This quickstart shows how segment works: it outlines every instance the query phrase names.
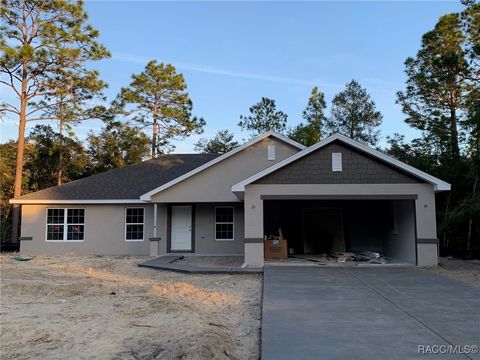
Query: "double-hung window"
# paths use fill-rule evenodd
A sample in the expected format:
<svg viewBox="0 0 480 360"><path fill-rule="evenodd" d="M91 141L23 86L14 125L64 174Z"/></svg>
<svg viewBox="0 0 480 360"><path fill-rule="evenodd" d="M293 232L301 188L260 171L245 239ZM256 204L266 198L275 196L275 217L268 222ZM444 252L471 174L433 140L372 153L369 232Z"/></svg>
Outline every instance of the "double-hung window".
<svg viewBox="0 0 480 360"><path fill-rule="evenodd" d="M125 233L125 241L144 241L144 208L126 208Z"/></svg>
<svg viewBox="0 0 480 360"><path fill-rule="evenodd" d="M52 208L47 210L47 226L46 241L84 241L85 221L85 209L74 209Z"/></svg>
<svg viewBox="0 0 480 360"><path fill-rule="evenodd" d="M234 240L234 207L215 207L215 232L216 240Z"/></svg>

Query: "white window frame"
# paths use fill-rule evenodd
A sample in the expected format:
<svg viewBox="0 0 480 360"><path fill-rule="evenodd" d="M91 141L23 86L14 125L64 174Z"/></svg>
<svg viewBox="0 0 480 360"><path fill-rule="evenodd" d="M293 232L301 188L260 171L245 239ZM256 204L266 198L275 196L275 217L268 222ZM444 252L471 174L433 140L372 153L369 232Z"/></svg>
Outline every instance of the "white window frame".
<svg viewBox="0 0 480 360"><path fill-rule="evenodd" d="M131 208L130 206L125 208L124 215L124 241L129 242L140 242L144 241L145 237L145 224L146 212L145 207L136 207L132 206ZM128 209L143 209L143 223L127 223L127 213ZM143 227L142 235L142 239L127 239L127 225L142 225Z"/></svg>
<svg viewBox="0 0 480 360"><path fill-rule="evenodd" d="M343 170L343 164L342 153L340 152L334 152L336 153L332 153L331 158L332 156L332 172L342 172Z"/></svg>
<svg viewBox="0 0 480 360"><path fill-rule="evenodd" d="M218 241L234 241L235 239L235 207L233 206L215 206L214 213L214 226L215 240ZM217 239L217 233L216 228L217 224L232 224L232 238L230 239ZM232 222L217 222L216 215L217 209L219 209L220 208L231 208L232 210Z"/></svg>
<svg viewBox="0 0 480 360"><path fill-rule="evenodd" d="M76 207L74 208L46 208L45 221L46 224L45 229L45 241L48 242L61 243L65 243L84 242L86 235L86 224L85 226L86 208L80 208ZM48 225L61 225L64 227L63 236L63 240L48 240ZM67 240L68 234L68 225L83 225L83 240ZM63 224L48 224L48 210L64 210L64 220ZM84 222L77 224L68 224L68 210L84 210Z"/></svg>

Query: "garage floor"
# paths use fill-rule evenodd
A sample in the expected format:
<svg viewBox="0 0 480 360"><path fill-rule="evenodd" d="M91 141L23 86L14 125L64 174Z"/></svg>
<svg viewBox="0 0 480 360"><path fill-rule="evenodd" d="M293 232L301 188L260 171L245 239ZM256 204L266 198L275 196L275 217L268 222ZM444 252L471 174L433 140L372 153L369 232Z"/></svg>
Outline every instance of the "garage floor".
<svg viewBox="0 0 480 360"><path fill-rule="evenodd" d="M264 291L262 325L262 360L297 359L400 359L480 359L480 353L460 354L418 354L418 346L447 345L480 345L480 289L428 271L414 268L326 268L299 266L291 267L266 265L264 269Z"/></svg>

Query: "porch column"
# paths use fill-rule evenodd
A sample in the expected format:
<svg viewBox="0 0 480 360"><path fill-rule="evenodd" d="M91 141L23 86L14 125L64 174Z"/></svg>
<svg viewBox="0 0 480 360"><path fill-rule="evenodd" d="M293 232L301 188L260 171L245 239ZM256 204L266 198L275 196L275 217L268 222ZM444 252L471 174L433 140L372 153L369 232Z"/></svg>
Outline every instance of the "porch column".
<svg viewBox="0 0 480 360"><path fill-rule="evenodd" d="M436 229L435 204L435 195L432 186L418 193L418 197L415 202L417 241L417 265L420 267L434 267L438 266L438 242Z"/></svg>
<svg viewBox="0 0 480 360"><path fill-rule="evenodd" d="M245 191L244 206L244 222L245 220L244 248L245 264L252 267L262 267L264 264L263 223L263 201L260 197L260 195L248 191L248 186Z"/></svg>

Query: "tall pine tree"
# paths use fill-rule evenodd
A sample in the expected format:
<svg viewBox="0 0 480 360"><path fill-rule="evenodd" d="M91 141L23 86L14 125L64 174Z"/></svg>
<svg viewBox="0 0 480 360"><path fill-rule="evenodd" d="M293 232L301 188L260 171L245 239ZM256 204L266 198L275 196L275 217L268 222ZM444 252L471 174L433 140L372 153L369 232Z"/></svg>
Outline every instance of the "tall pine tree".
<svg viewBox="0 0 480 360"><path fill-rule="evenodd" d="M330 134L339 133L371 146L375 146L378 142L380 134L379 127L381 125L383 116L376 108L375 102L371 98L366 89L362 88L358 81L353 80L346 85L345 90L335 95L332 101L331 113L330 117L326 120L326 127Z"/></svg>
<svg viewBox="0 0 480 360"><path fill-rule="evenodd" d="M173 146L170 140L184 138L192 134L202 133L205 122L202 118L192 117L192 103L186 90L187 86L182 74L178 74L174 66L169 64L158 63L153 60L148 63L142 73L132 75L132 81L128 87L122 88L119 97L119 103L123 108L125 114L129 116L142 128L151 128L151 157L154 158L159 154L169 151Z"/></svg>
<svg viewBox="0 0 480 360"><path fill-rule="evenodd" d="M287 115L281 111L277 110L275 100L264 97L257 103L249 108L250 115L246 116L242 115L240 117L239 127L250 132L253 137L271 130L276 131L281 133L285 131L287 122Z"/></svg>
<svg viewBox="0 0 480 360"><path fill-rule="evenodd" d="M92 97L106 86L98 77L98 73L85 67L85 63L109 57L108 51L96 41L98 33L87 21L87 15L84 9L83 1L71 1L61 0L51 1L1 0L0 11L1 26L0 31L0 69L2 77L0 81L11 93L15 100L0 104L2 111L18 121L17 157L14 190L14 197L19 197L22 193L22 175L24 162L25 130L28 121L57 120L58 114L53 109L57 108L59 96L63 93L68 93L67 98L70 104L77 104L79 97L84 100ZM19 206L14 204L12 216L12 241L16 243L18 236L19 214ZM80 111L85 110L81 106Z"/></svg>
<svg viewBox="0 0 480 360"><path fill-rule="evenodd" d="M326 117L324 112L326 108L326 104L324 94L315 87L314 87L309 98L307 106L302 114L306 123L301 123L289 131L288 137L306 146L310 146L320 141L323 135Z"/></svg>

